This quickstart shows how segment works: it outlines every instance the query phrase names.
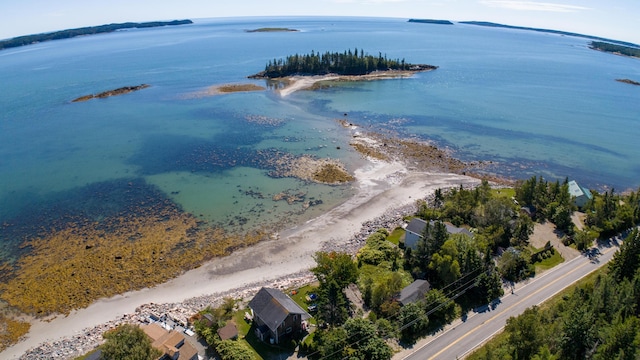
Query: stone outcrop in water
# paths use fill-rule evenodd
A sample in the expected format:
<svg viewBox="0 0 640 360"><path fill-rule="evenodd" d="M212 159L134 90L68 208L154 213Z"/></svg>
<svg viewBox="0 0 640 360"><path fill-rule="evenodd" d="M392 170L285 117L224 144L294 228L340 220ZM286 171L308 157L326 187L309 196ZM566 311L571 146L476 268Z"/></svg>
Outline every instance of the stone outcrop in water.
<svg viewBox="0 0 640 360"><path fill-rule="evenodd" d="M71 101L73 102L81 102L93 99L94 98L104 98L121 95L140 90L150 87L150 85L146 84L142 84L135 86L128 86L119 88L112 90L107 91L96 94L91 94L79 97Z"/></svg>
<svg viewBox="0 0 640 360"><path fill-rule="evenodd" d="M616 79L616 81L633 85L640 86L640 82L634 81L635 80L625 79Z"/></svg>

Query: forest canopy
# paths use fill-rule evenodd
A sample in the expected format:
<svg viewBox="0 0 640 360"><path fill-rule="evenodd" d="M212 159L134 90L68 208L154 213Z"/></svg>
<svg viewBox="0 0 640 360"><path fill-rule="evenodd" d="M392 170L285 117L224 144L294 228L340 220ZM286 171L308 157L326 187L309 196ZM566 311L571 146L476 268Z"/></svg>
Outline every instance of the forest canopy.
<svg viewBox="0 0 640 360"><path fill-rule="evenodd" d="M174 21L162 22L158 21L154 22L136 23L132 22L108 24L104 25L63 30L47 33L22 36L0 41L0 50L10 48L22 46L47 41L70 38L83 35L89 35L113 32L118 30L134 28L143 28L167 26L177 25L192 24L192 20L172 20Z"/></svg>
<svg viewBox="0 0 640 360"><path fill-rule="evenodd" d="M324 75L328 74L349 75L365 75L377 71L399 70L402 71L423 71L434 70L438 66L419 64L411 64L406 62L405 59L390 59L381 53L375 56L366 53L362 50L355 49L342 52L326 52L322 54L313 51L309 54L301 55L297 54L289 56L285 59L274 59L269 61L265 67L265 70L257 74L249 76L251 78L276 78L294 75Z"/></svg>
<svg viewBox="0 0 640 360"><path fill-rule="evenodd" d="M611 53L623 55L634 57L640 57L640 48L618 45L604 42L592 41L590 47L591 49L598 50Z"/></svg>

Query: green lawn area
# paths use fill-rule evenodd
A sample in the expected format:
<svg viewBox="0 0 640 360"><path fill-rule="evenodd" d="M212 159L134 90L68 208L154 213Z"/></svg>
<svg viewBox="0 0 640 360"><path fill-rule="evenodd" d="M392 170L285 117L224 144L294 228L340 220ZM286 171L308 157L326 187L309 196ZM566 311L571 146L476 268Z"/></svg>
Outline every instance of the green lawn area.
<svg viewBox="0 0 640 360"><path fill-rule="evenodd" d="M374 283L379 283L389 276L394 272L390 270L390 266L386 266L384 263L377 266L367 264L363 264L360 269L359 282L361 287L364 279L368 277L372 279ZM402 269L401 263L399 268L396 272L402 276L403 282L403 287L407 286L413 282L411 274Z"/></svg>
<svg viewBox="0 0 640 360"><path fill-rule="evenodd" d="M313 293L318 294L318 283L313 283L300 288L296 289L296 294L291 295L291 291L287 294L300 306L306 311L308 311L307 308L312 302L307 302L306 296ZM309 323L315 325L317 324L315 317L309 318ZM311 315L314 316L313 312Z"/></svg>
<svg viewBox="0 0 640 360"><path fill-rule="evenodd" d="M491 189L491 194L496 197L503 197L509 199L516 196L515 195L515 189L513 188L502 188L498 189Z"/></svg>
<svg viewBox="0 0 640 360"><path fill-rule="evenodd" d="M541 261L534 263L536 272L542 271L550 269L559 264L565 261L564 260L564 259L561 255L556 249L551 257L544 259Z"/></svg>
<svg viewBox="0 0 640 360"><path fill-rule="evenodd" d="M558 250L554 248L554 252L552 256L534 263L536 273L544 271L552 268L561 263L565 261L565 260L558 251ZM536 248L532 246L528 246L532 254L536 253L543 250L543 248Z"/></svg>
<svg viewBox="0 0 640 360"><path fill-rule="evenodd" d="M387 238L387 242L388 241L398 246L401 239L404 235L405 234L405 230L400 227L396 227Z"/></svg>

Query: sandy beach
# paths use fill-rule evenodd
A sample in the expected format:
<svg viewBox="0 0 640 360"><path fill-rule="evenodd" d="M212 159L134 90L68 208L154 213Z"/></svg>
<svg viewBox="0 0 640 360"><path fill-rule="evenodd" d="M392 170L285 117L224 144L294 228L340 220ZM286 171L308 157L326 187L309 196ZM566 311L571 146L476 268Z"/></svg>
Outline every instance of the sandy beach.
<svg viewBox="0 0 640 360"><path fill-rule="evenodd" d="M158 286L99 300L87 308L75 311L67 316L60 316L49 321L35 320L29 333L24 340L0 353L2 358L15 359L39 344L78 335L96 326L121 318L126 314L133 314L138 307L151 303L180 303L199 296L224 293L251 285L271 284L279 279L303 272L314 265L312 255L319 250L338 247L351 240L361 228L363 223L427 196L438 188L478 184L478 179L454 174L408 171L404 165L396 162L372 162L355 172L358 193L346 202L324 214L304 224L284 231L272 240L238 251L227 257L213 260L170 281Z"/></svg>
<svg viewBox="0 0 640 360"><path fill-rule="evenodd" d="M24 340L0 353L1 358L18 359L26 352L44 343L51 344L55 348L61 339L78 338L90 333L96 337L104 329L130 318L141 307L151 304L170 304L171 308L187 312L193 310L194 299L216 299L231 295L245 294L262 286L277 286L293 280L303 281L309 277L308 269L314 265L313 255L319 250L346 249L356 250L361 245L355 238L367 222L386 215L401 219L402 214L395 211L429 195L439 188L470 186L480 183L478 179L451 173L417 171L398 161L381 161L372 159L354 173L356 194L345 202L322 215L303 224L282 231L270 240L235 252L228 257L215 259L160 285L99 300L86 308L74 311L67 316L62 315L46 320L33 320L31 329ZM316 76L289 78L287 87L279 90L280 96L286 96L296 91L308 88L319 81L336 80L339 76ZM57 359L80 355L87 347L60 353ZM359 136L358 141L367 141L367 137ZM373 144L377 140L369 139Z"/></svg>

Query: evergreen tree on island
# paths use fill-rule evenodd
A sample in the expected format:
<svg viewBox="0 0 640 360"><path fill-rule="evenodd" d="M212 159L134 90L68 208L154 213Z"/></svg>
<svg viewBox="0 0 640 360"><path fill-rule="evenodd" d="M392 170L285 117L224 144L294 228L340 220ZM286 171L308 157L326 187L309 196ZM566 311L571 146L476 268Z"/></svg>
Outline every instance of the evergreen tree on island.
<svg viewBox="0 0 640 360"><path fill-rule="evenodd" d="M356 49L352 50L350 49L342 53L336 52L326 52L323 54L313 51L309 54L301 55L297 54L289 56L285 59L274 59L269 61L265 67L265 71L248 77L253 78L276 78L294 75L322 75L331 74L356 76L369 74L378 71L421 71L434 70L438 66L419 64L411 64L406 62L405 59L390 59L381 53L376 56L365 54L363 50Z"/></svg>

